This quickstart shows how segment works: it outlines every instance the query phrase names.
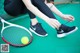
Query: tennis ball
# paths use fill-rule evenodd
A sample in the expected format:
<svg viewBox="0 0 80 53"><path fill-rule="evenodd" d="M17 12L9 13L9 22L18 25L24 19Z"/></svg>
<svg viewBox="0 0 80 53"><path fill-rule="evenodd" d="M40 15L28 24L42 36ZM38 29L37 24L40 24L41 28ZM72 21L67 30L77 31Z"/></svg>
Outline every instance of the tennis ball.
<svg viewBox="0 0 80 53"><path fill-rule="evenodd" d="M24 44L28 44L29 40L28 37L22 37L21 39L21 43Z"/></svg>

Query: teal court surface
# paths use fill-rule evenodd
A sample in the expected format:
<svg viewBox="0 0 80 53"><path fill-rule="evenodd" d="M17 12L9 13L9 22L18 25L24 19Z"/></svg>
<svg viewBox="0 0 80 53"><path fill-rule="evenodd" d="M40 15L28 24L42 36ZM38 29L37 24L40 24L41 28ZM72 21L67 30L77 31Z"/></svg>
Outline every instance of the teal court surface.
<svg viewBox="0 0 80 53"><path fill-rule="evenodd" d="M10 46L10 52L8 53L80 53L80 4L59 4L61 5L56 5L58 9L62 12L66 14L70 14L74 16L75 17L75 21L71 22L72 23L67 23L66 25L72 26L75 25L78 27L78 30L75 32L65 37L60 39L56 37L56 30L51 28L49 25L42 20L37 17L37 18L39 21L40 23L41 21L42 25L46 31L47 31L48 35L47 37L40 37L36 35L33 33L32 33L34 38L32 43L30 45L23 47L16 47ZM12 18L14 19L8 20L9 22L17 24L23 26L27 28L29 28L30 24L30 19L28 15L24 15L24 16L17 17L15 18L16 17ZM0 15L2 14L6 14L5 13L3 9L3 7L0 3ZM60 22L66 24L65 23L68 21L63 21L61 18L56 15L55 15L57 18L57 20L58 18ZM5 44L1 38L0 36L0 44ZM1 29L1 23L0 25L0 31Z"/></svg>

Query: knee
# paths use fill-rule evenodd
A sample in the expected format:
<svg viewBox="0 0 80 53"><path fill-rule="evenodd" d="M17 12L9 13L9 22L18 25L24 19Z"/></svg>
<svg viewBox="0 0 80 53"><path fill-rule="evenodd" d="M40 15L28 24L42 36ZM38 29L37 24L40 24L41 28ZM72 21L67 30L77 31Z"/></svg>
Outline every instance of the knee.
<svg viewBox="0 0 80 53"><path fill-rule="evenodd" d="M9 13L9 11L8 7L4 6L4 9L6 13Z"/></svg>
<svg viewBox="0 0 80 53"><path fill-rule="evenodd" d="M7 6L4 6L4 9L7 14L12 15L13 15L13 14Z"/></svg>
<svg viewBox="0 0 80 53"><path fill-rule="evenodd" d="M8 7L9 6L4 6L4 9L6 13L12 16L18 16L19 14L19 12L15 11L16 10Z"/></svg>

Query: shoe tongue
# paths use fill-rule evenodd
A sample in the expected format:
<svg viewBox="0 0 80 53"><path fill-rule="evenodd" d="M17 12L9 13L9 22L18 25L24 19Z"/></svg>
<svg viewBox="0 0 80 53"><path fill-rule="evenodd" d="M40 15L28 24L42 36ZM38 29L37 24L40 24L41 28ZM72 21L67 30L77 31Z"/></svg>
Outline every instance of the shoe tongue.
<svg viewBox="0 0 80 53"><path fill-rule="evenodd" d="M64 31L68 30L69 26L67 26L63 24L62 24L59 29Z"/></svg>

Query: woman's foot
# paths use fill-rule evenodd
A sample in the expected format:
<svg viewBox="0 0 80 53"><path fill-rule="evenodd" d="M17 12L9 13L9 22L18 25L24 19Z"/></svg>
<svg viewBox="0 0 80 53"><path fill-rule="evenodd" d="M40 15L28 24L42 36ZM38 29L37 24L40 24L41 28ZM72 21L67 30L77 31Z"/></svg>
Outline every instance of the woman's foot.
<svg viewBox="0 0 80 53"><path fill-rule="evenodd" d="M46 31L45 31L41 25L41 23L38 23L34 25L31 24L30 27L30 31L34 33L39 36L44 37L48 35Z"/></svg>
<svg viewBox="0 0 80 53"><path fill-rule="evenodd" d="M68 27L65 27L62 29L57 30L57 37L60 38L64 37L76 31L77 30L79 29L75 26L71 27L66 26Z"/></svg>
<svg viewBox="0 0 80 53"><path fill-rule="evenodd" d="M30 27L30 31L36 34L36 35L44 37L48 35L47 33L43 28L40 22L39 24L36 18L33 19L31 19Z"/></svg>

